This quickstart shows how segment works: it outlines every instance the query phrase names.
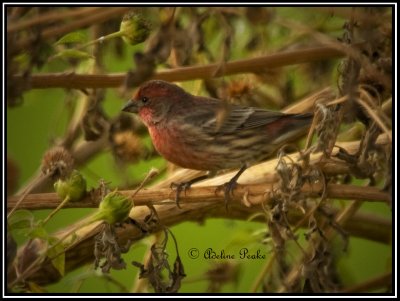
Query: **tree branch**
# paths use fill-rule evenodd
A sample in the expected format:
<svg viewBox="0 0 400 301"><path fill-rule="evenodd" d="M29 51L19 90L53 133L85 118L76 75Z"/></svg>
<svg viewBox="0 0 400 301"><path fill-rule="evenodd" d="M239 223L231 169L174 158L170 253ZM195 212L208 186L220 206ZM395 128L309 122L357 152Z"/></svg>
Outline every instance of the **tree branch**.
<svg viewBox="0 0 400 301"><path fill-rule="evenodd" d="M352 185L329 184L326 188L326 192L327 198L345 199L351 199L374 202L389 202L390 195L376 187L364 187ZM246 204L250 206L258 205L262 203L267 204L271 199L270 194L273 190L273 184L254 184L252 185L238 185L233 192L232 201L240 203L246 196ZM206 187L193 187L180 196L180 203L184 204L193 203L213 202L219 204L224 203L224 193L219 186L208 186ZM168 187L163 189L144 189L137 193L133 201L135 206L164 205L169 205L174 204L175 192ZM38 194L31 194L26 197L19 207L21 209L28 209L32 210L43 209L52 209L57 207L62 201L55 193L42 193ZM324 186L320 183L311 185L307 184L302 188L301 192L311 197L318 197L322 195ZM90 196L89 196L78 202L70 202L62 208L97 208L98 204L91 200ZM8 209L13 208L19 197L10 197L7 204ZM133 190L119 191L126 196L132 195Z"/></svg>
<svg viewBox="0 0 400 301"><path fill-rule="evenodd" d="M268 191L271 191L273 184L279 180L276 173L275 168L278 163L278 159L274 159L256 165L251 167L243 173L239 180L243 184L238 186L234 193L234 200L241 201L246 194L247 200L250 205L255 205L268 200ZM217 187L229 181L236 172L231 172L208 180L203 181L189 189L186 194L182 194L181 198L182 202L192 203L208 201L213 202L220 202L224 200L224 196L222 192L215 192ZM375 201L388 202L390 196L385 192L380 191L378 187L363 187L351 185L342 185L328 184L326 192L330 198L354 199L370 201ZM167 199L174 199L174 194L170 188L162 188L169 187L171 182L180 182L184 178L193 177L193 174L188 176L185 172L182 178L182 169L164 181L155 186L153 189L143 190L136 195L134 199L135 206L140 206L160 203ZM55 193L42 193L27 195L25 199L20 205L20 208L31 209L47 209L57 207L61 200L57 196ZM327 175L343 174L349 172L348 166L340 161L329 161L321 162L321 153L317 153L310 156L310 164L316 164ZM65 208L71 208L98 207L88 196L80 202L67 204ZM354 153L359 149L360 141L337 143L337 145L343 148L349 153ZM321 193L322 183L317 183L312 185L305 185L302 192L317 196ZM387 136L381 133L376 142L377 144L382 145L389 143ZM7 208L13 208L19 196L8 197ZM289 159L295 161L299 159L299 154L288 155ZM131 191L122 191L122 193L131 194ZM333 157L337 152L336 148L332 153Z"/></svg>
<svg viewBox="0 0 400 301"><path fill-rule="evenodd" d="M258 205L250 208L242 206L232 206L229 212L225 211L225 206L207 203L200 204L188 204L182 209L177 209L176 205L168 206L155 206L161 224L165 226L170 227L183 221L194 221L201 222L207 218L224 218L245 220L255 213L259 213L261 209ZM349 232L349 234L387 244L390 243L392 226L391 221L377 216L362 214L357 214L344 225L344 229ZM65 272L67 273L89 262L94 260L93 250L94 246L94 241L93 237L98 233L99 229L98 224L84 228L76 232L77 237L84 237L75 244L66 250ZM40 285L48 284L59 280L60 276L49 261L45 261L30 279ZM129 241L134 242L143 238L143 233L136 227L129 225L117 230L117 235L120 245L125 245ZM150 212L147 207L141 206L134 208L130 216L135 220L142 223L144 219ZM294 224L304 218L302 213L290 212L288 216L289 222ZM30 263L35 260L35 254L27 254L24 258L23 262ZM43 248L41 242L37 240L33 244L32 249L39 250ZM160 231L162 226L158 225L149 232L154 233ZM265 222L265 217L259 216L254 220ZM70 228L57 235L61 238ZM13 276L11 275L8 281L13 281Z"/></svg>
<svg viewBox="0 0 400 301"><path fill-rule="evenodd" d="M156 79L170 81L185 81L197 79L205 79L241 73L261 73L268 69L276 68L291 65L329 59L339 58L344 56L347 51L337 49L337 47L327 46L321 46L313 48L285 52L248 59L239 60L226 63L223 67L221 71L216 74L217 70L221 69L221 64L217 63L201 66L185 67L162 71L153 75L151 79ZM70 74L61 73L57 74L38 74L32 75L29 79L29 85L32 89L55 88L72 88L76 89L95 88L113 88L121 86L125 81L126 73L108 75ZM13 80L21 80L22 75L15 75Z"/></svg>

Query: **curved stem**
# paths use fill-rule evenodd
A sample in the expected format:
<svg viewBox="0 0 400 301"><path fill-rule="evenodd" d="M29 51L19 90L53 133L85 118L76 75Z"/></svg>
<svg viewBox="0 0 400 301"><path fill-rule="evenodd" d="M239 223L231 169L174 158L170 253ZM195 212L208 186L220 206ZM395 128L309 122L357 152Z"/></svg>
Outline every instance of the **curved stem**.
<svg viewBox="0 0 400 301"><path fill-rule="evenodd" d="M70 197L68 196L67 196L46 218L43 222L43 226L59 211L62 207L70 201Z"/></svg>
<svg viewBox="0 0 400 301"><path fill-rule="evenodd" d="M115 32L91 41L83 45L79 46L75 48L74 49L78 50L86 48L90 46L98 43L102 43L106 41L114 38L123 36L124 32L122 31L117 31L119 32Z"/></svg>
<svg viewBox="0 0 400 301"><path fill-rule="evenodd" d="M31 182L25 189L22 194L17 201L13 204L13 208L10 211L7 216L7 219L20 207L22 203L36 185L36 184L45 179L49 177L48 176L44 176L41 174ZM7 201L7 207L9 203Z"/></svg>
<svg viewBox="0 0 400 301"><path fill-rule="evenodd" d="M256 293L258 288L263 280L266 274L271 270L276 257L276 253L274 252L264 266L261 271L258 275L250 290L251 293Z"/></svg>

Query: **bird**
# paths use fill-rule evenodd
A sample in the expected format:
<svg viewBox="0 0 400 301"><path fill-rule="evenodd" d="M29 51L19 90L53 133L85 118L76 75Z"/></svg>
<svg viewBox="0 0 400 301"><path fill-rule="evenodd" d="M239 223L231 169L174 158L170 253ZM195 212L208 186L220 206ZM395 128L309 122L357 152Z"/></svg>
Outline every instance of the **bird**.
<svg viewBox="0 0 400 301"><path fill-rule="evenodd" d="M176 187L176 201L179 208L179 195L182 190L189 189L192 184L212 176L221 170L240 168L233 178L225 185L225 202L226 206L241 174L251 165L267 159L283 145L296 139L301 135L306 133L311 124L313 117L313 113L289 114L253 107L232 104L227 106L225 102L214 98L192 95L177 85L161 80L151 80L142 84L133 96L123 107L122 111L137 114L148 129L153 144L158 153L168 161L184 168L209 171L207 174L179 184L172 183L171 187Z"/></svg>

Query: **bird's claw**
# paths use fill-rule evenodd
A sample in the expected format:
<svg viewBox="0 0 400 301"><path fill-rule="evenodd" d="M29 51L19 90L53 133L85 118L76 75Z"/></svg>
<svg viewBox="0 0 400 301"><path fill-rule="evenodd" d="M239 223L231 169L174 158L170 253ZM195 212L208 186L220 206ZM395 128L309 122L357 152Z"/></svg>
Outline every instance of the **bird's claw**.
<svg viewBox="0 0 400 301"><path fill-rule="evenodd" d="M189 182L176 183L172 182L170 186L171 189L176 189L176 193L175 200L177 207L181 209L181 207L179 203L180 199L180 194L182 191L186 194L187 189L189 189L191 185L191 183Z"/></svg>
<svg viewBox="0 0 400 301"><path fill-rule="evenodd" d="M218 187L216 191L219 191L223 189L224 193L224 200L226 209L228 212L228 205L229 203L232 199L233 195L233 191L236 187L237 186L237 182L235 178L233 178L228 182L227 182L222 185Z"/></svg>
<svg viewBox="0 0 400 301"><path fill-rule="evenodd" d="M186 192L191 186L191 185L197 182L208 178L210 174L206 174L195 178L189 181L180 183L171 183L170 187L172 188L170 189L176 189L176 198L175 200L178 207L179 208L181 208L179 204L179 197L181 192L184 191L184 192L186 196Z"/></svg>

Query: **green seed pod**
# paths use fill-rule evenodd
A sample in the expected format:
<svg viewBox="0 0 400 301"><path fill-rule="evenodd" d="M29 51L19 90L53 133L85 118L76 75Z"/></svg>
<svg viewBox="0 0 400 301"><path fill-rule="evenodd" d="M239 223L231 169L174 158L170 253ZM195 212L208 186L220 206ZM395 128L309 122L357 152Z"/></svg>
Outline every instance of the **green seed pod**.
<svg viewBox="0 0 400 301"><path fill-rule="evenodd" d="M151 29L150 27L150 23L144 19L141 15L135 12L132 12L125 15L120 25L120 31L122 35L122 38L127 44L134 45L144 42L148 37L150 33Z"/></svg>
<svg viewBox="0 0 400 301"><path fill-rule="evenodd" d="M86 191L86 182L82 175L77 170L73 170L70 176L65 180L60 179L54 183L55 190L60 198L64 200L68 196L70 201L78 201L85 195Z"/></svg>
<svg viewBox="0 0 400 301"><path fill-rule="evenodd" d="M94 220L103 220L110 224L113 224L117 222L121 222L128 218L130 210L133 206L133 202L128 197L121 194L116 191L113 191L106 195L100 204L98 210L94 217Z"/></svg>

